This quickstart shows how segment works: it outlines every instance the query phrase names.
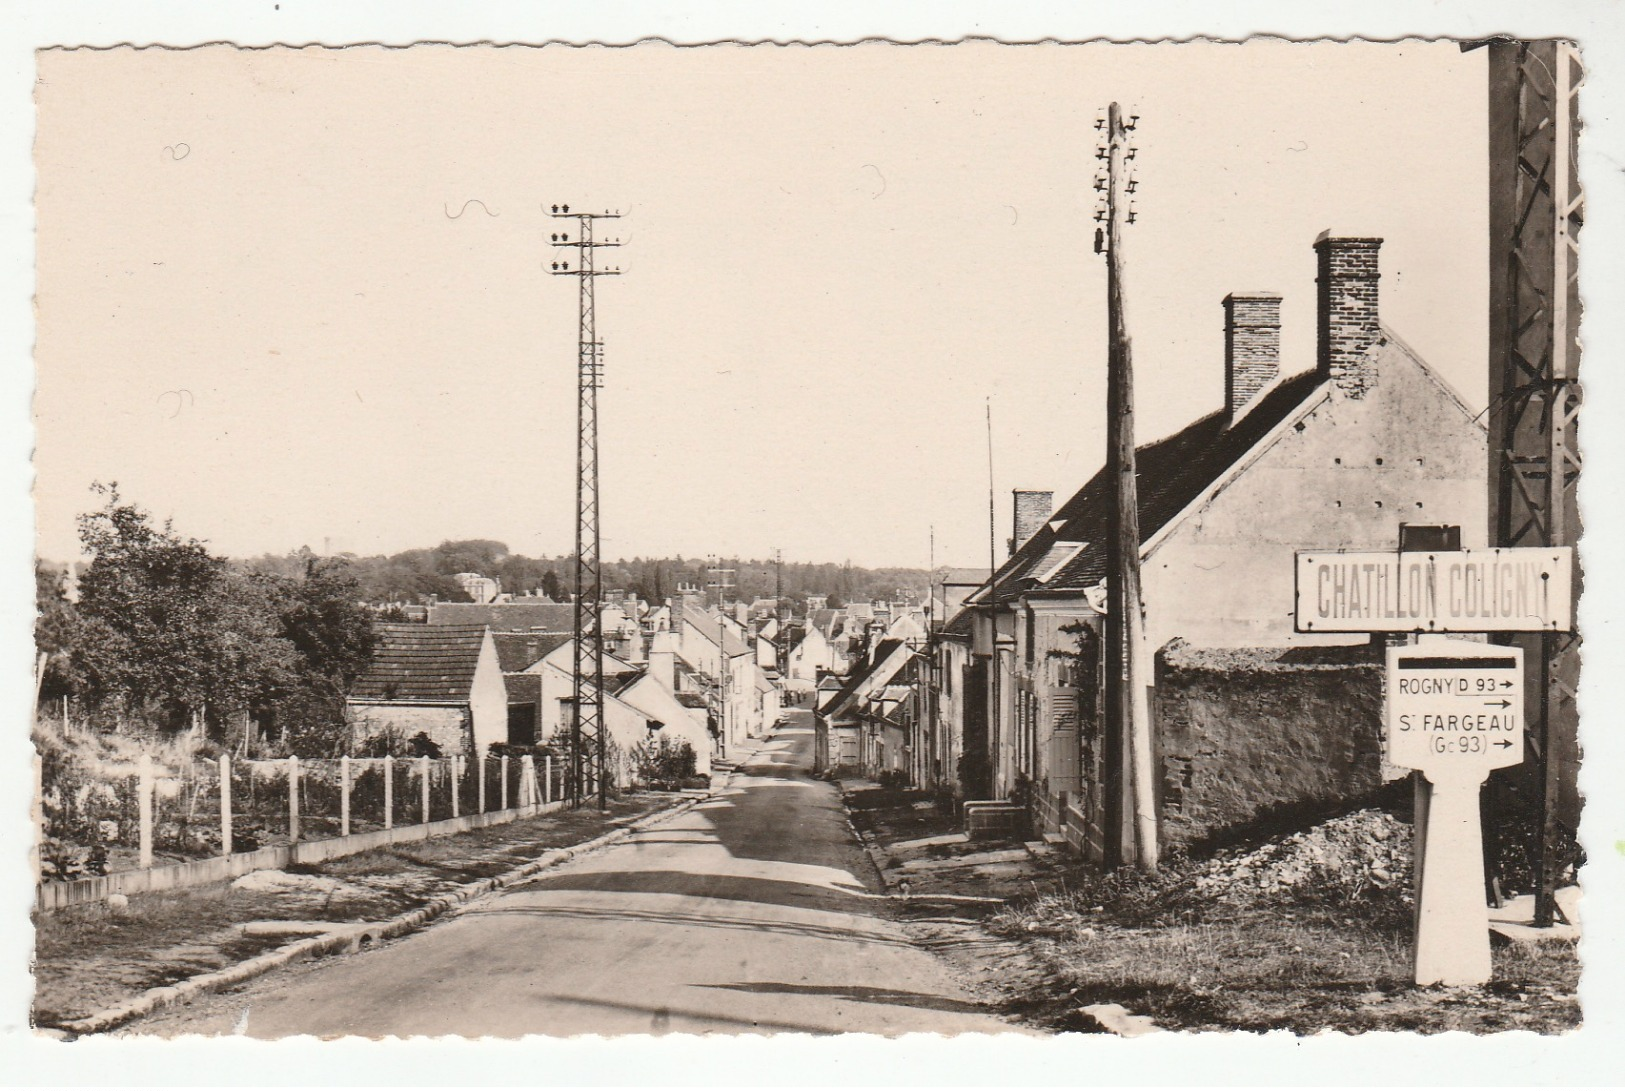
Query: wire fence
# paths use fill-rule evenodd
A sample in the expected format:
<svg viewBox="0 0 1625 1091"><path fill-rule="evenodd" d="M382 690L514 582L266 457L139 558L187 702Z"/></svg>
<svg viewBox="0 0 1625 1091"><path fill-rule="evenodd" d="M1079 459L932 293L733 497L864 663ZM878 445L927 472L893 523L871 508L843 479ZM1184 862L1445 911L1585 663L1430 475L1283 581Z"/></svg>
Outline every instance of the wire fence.
<svg viewBox="0 0 1625 1091"><path fill-rule="evenodd" d="M552 756L488 755L482 759L448 758L231 759L195 760L143 753L132 759L86 759L70 750L52 748L41 753L39 798L45 843L40 865L44 880L65 880L229 854L298 841L311 841L554 802L565 796L568 770Z"/></svg>

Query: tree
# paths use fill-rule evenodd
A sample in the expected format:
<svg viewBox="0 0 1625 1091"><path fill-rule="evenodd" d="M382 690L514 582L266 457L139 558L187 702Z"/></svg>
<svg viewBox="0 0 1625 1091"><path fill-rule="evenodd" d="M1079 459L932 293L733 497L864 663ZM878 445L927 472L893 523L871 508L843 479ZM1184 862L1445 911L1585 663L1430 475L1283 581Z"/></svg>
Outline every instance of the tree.
<svg viewBox="0 0 1625 1091"><path fill-rule="evenodd" d="M259 695L284 683L296 655L283 636L261 587L237 576L199 540L179 537L168 522L155 528L147 512L122 500L115 485L96 484L92 490L107 498L102 509L79 516L80 539L90 559L79 580L79 620L71 661L87 697L97 704L164 728L184 728L194 715L206 715L217 725L227 713L249 708Z"/></svg>
<svg viewBox="0 0 1625 1091"><path fill-rule="evenodd" d="M37 653L47 655L47 660L40 695L41 702L56 700L75 691L79 682L72 661L72 653L80 624L77 610L67 596L68 572L65 566L52 566L36 558L36 608L35 637Z"/></svg>
<svg viewBox="0 0 1625 1091"><path fill-rule="evenodd" d="M359 585L348 560L318 557L305 548L267 567L277 571L256 570L245 574L275 617L281 637L294 653L288 670L262 694L253 710L265 725L274 726L291 751L306 756L331 756L345 752L350 738L343 705L349 689L371 660L376 641L369 610L359 602ZM277 574L288 569L299 573L293 577Z"/></svg>

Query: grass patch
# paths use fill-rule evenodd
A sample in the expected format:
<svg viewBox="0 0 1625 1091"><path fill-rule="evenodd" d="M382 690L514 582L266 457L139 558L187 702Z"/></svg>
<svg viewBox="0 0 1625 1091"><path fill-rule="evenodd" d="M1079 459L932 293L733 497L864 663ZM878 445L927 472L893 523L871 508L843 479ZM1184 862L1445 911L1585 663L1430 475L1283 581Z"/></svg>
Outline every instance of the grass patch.
<svg viewBox="0 0 1625 1091"><path fill-rule="evenodd" d="M1026 941L1044 975L1029 984L1026 1008L1038 1023L1055 1029L1096 1030L1076 1009L1093 1003L1117 1003L1170 1029L1316 1032L1390 1030L1485 1032L1520 1028L1555 1034L1579 1026L1577 951L1570 941L1493 948L1493 979L1476 988L1419 988L1413 983L1410 909L1396 892L1370 891L1352 898L1326 882L1311 883L1278 901L1237 905L1195 898L1178 868L1154 878L1127 871L1109 875L1081 875L1064 890L1031 897L991 917L986 926L997 935Z"/></svg>

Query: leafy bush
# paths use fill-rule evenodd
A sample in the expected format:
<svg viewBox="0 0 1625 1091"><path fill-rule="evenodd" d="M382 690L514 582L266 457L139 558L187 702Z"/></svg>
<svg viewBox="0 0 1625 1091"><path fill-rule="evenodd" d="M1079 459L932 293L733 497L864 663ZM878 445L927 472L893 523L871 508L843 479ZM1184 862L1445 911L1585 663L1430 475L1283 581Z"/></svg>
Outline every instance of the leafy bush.
<svg viewBox="0 0 1625 1091"><path fill-rule="evenodd" d="M67 843L55 838L46 838L41 845L40 852L41 876L44 881L65 881L92 876L101 876L107 874L107 850L103 844L79 845Z"/></svg>
<svg viewBox="0 0 1625 1091"><path fill-rule="evenodd" d="M691 744L684 740L675 742L668 737L657 735L632 749L633 776L637 783L660 790L677 790L697 775L697 757Z"/></svg>

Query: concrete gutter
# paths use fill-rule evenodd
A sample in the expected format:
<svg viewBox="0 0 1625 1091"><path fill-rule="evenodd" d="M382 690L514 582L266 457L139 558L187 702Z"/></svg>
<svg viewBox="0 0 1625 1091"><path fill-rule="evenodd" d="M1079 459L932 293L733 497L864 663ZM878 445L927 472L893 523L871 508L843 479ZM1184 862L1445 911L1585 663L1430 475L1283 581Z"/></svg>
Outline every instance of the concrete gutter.
<svg viewBox="0 0 1625 1091"><path fill-rule="evenodd" d="M539 872L627 838L649 826L686 811L714 794L699 794L579 844L550 851L510 871L443 894L416 909L381 922L359 922L322 935L300 940L233 966L188 978L170 986L153 987L131 1000L60 1026L68 1040L81 1035L105 1032L166 1007L245 982L300 959L352 953L423 928L444 915L461 911L468 903L531 878Z"/></svg>

